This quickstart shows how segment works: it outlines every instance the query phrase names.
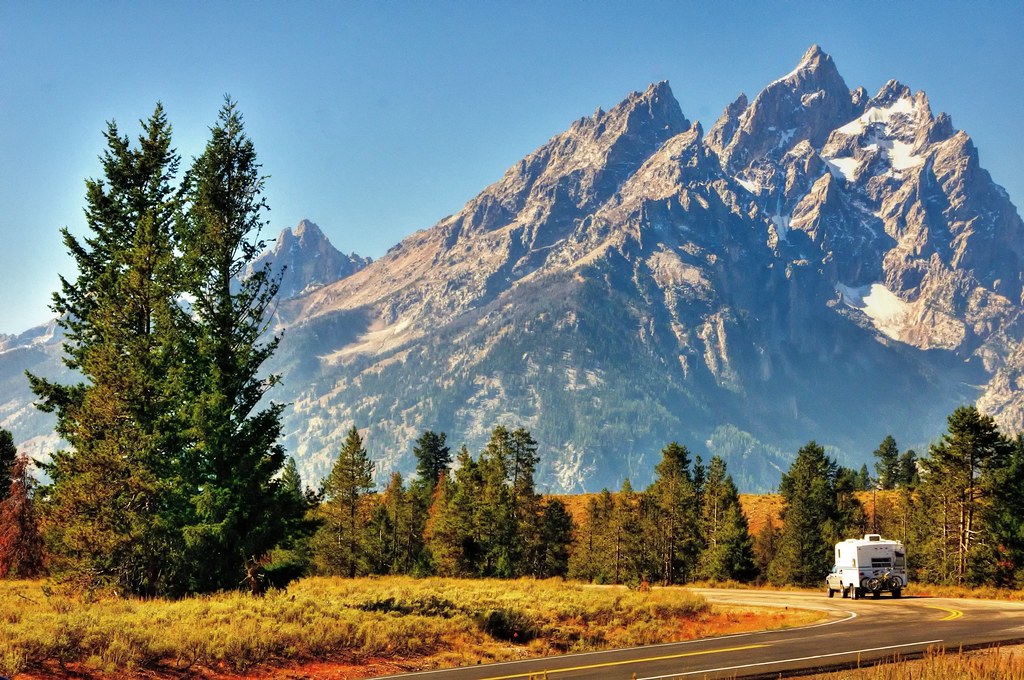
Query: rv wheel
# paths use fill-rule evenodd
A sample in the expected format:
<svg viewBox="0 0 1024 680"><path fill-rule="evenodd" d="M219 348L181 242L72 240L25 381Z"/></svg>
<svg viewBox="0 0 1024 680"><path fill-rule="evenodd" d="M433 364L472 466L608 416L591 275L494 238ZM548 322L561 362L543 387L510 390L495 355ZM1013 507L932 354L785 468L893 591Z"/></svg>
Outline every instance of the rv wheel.
<svg viewBox="0 0 1024 680"><path fill-rule="evenodd" d="M901 596L901 589L898 589L898 588L891 591L892 593L892 597L895 598L900 598Z"/></svg>

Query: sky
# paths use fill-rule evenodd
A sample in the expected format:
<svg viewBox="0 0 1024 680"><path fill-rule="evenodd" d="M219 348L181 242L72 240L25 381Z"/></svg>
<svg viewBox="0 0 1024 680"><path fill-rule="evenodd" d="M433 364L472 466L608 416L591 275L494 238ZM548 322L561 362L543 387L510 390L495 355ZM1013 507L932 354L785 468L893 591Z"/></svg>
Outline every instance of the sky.
<svg viewBox="0 0 1024 680"><path fill-rule="evenodd" d="M928 94L934 113L944 111L976 141L982 164L1020 207L1024 202L1024 87L1024 1L975 2L810 2L754 0L635 2L544 0L515 2L314 0L168 2L0 0L0 333L19 333L52 317L48 304L60 274L73 279L75 270L60 241L60 227L82 236L85 178L99 177L105 122L115 119L122 133L135 137L159 100L167 111L183 166L200 153L226 94L237 100L267 178L268 240L305 218L316 222L339 250L377 258L403 238L455 212L512 165L598 106L607 109L653 82L667 79L686 116L708 128L740 91L751 96L795 66L811 43L830 53L850 89L862 85L873 95L891 77Z"/></svg>

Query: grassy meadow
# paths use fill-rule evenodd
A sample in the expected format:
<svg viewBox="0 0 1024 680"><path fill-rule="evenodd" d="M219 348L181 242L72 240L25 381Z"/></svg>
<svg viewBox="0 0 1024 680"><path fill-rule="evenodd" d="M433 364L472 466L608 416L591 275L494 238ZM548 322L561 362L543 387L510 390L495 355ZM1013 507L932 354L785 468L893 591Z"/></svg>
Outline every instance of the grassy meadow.
<svg viewBox="0 0 1024 680"><path fill-rule="evenodd" d="M356 667L386 659L395 670L446 667L561 653L657 643L747 630L805 624L820 617L817 613L765 610L726 610L711 606L694 594L675 588L640 592L619 588L592 587L559 581L421 579L390 577L373 579L308 578L261 598L239 593L192 597L176 601L100 597L91 599L70 596L39 581L0 581L0 675L64 676L67 672L108 677L263 674L325 662Z"/></svg>

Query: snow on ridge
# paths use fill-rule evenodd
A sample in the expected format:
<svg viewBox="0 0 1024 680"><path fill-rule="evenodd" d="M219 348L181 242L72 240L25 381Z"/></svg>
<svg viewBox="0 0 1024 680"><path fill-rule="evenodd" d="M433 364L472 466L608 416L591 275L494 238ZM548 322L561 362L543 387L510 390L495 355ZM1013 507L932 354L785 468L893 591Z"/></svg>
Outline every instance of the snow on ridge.
<svg viewBox="0 0 1024 680"><path fill-rule="evenodd" d="M906 322L909 315L911 305L886 288L883 284L875 283L856 288L837 283L834 288L841 295L844 302L850 307L859 309L869 318L876 329L888 337L896 340L900 340L900 333Z"/></svg>
<svg viewBox="0 0 1024 680"><path fill-rule="evenodd" d="M761 190L760 185L754 182L737 177L734 179L749 192L753 194L759 194Z"/></svg>
<svg viewBox="0 0 1024 680"><path fill-rule="evenodd" d="M835 177L851 181L855 181L855 172L860 162L856 158L850 157L843 157L839 158L824 159L830 170Z"/></svg>
<svg viewBox="0 0 1024 680"><path fill-rule="evenodd" d="M889 160L893 169L898 170L904 170L919 166L924 162L923 158L913 154L913 145L908 143L897 141L893 141L891 147L888 151Z"/></svg>
<svg viewBox="0 0 1024 680"><path fill-rule="evenodd" d="M899 113L913 114L914 110L913 103L909 97L904 97L885 107L870 107L859 117L836 130L841 133L847 135L854 135L861 134L867 125L873 123L883 123L887 124L893 115Z"/></svg>

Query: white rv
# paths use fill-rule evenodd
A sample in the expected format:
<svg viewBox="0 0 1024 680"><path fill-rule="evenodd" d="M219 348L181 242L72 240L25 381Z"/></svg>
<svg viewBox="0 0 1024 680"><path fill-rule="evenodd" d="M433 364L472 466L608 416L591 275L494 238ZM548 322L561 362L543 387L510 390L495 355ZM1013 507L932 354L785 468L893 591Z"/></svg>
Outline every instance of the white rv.
<svg viewBox="0 0 1024 680"><path fill-rule="evenodd" d="M835 544L835 562L830 574L825 578L829 597L833 597L836 592L841 592L843 597L859 598L870 592L875 598L885 591L891 592L892 596L898 598L907 583L905 548L901 542L883 539L879 534L866 534L863 539L849 539Z"/></svg>

